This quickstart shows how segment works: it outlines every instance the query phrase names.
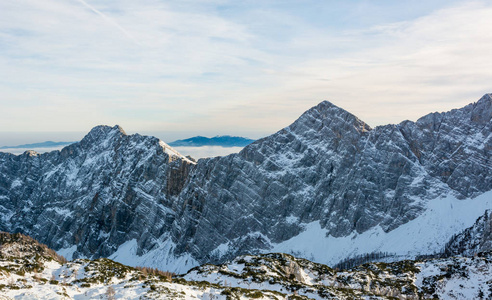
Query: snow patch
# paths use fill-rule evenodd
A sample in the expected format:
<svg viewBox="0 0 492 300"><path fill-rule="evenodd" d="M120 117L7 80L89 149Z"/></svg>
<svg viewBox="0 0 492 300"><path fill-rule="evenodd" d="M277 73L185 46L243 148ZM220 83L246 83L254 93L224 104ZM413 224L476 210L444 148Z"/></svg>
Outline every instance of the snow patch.
<svg viewBox="0 0 492 300"><path fill-rule="evenodd" d="M50 211L54 211L59 215L65 216L65 218L68 217L72 217L73 213L73 211L69 210L69 209L57 207L52 207L54 208L48 208L45 210Z"/></svg>
<svg viewBox="0 0 492 300"><path fill-rule="evenodd" d="M11 187L9 188L13 189L22 185L24 183L19 179L14 180L11 184Z"/></svg>
<svg viewBox="0 0 492 300"><path fill-rule="evenodd" d="M68 248L63 248L56 251L59 255L61 255L67 259L67 260L71 260L73 259L73 255L76 251L77 250L77 246L75 245Z"/></svg>
<svg viewBox="0 0 492 300"><path fill-rule="evenodd" d="M177 157L187 162L193 164L197 164L181 154L177 151L162 141L159 140L159 144L162 148L166 154L167 154L171 157Z"/></svg>
<svg viewBox="0 0 492 300"><path fill-rule="evenodd" d="M286 222L290 224L293 224L297 222L298 221L298 217L297 217L290 215L290 216L286 218Z"/></svg>
<svg viewBox="0 0 492 300"><path fill-rule="evenodd" d="M305 230L298 235L286 241L274 245L268 252L282 252L289 253L329 265L333 265L348 257L374 252L389 252L401 257L412 258L421 254L431 254L442 250L446 242L455 234L473 225L477 218L481 216L488 209L492 209L492 190L472 199L459 200L453 196L449 196L432 200L427 203L427 209L417 218L389 232L385 232L379 225L361 234L354 232L350 235L345 237L334 237L326 234L328 230L321 228L319 221L305 224Z"/></svg>
<svg viewBox="0 0 492 300"><path fill-rule="evenodd" d="M144 266L156 268L164 271L168 271L178 273L183 273L200 264L188 254L176 257L173 252L175 245L170 239L167 239L154 249L142 255L137 255L138 245L136 239L132 239L119 246L116 252L108 258L129 266Z"/></svg>
<svg viewBox="0 0 492 300"><path fill-rule="evenodd" d="M212 251L211 252L212 254L217 256L220 257L224 256L228 251L230 246L229 247L229 242L221 244L219 246Z"/></svg>

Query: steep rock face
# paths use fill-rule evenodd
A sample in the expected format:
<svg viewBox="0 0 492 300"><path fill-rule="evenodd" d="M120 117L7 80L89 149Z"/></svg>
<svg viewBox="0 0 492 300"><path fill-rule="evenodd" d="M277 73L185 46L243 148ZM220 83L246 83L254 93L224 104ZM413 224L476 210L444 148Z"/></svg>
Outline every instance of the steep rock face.
<svg viewBox="0 0 492 300"><path fill-rule="evenodd" d="M360 140L371 128L354 116L328 102L322 103L303 114L295 123L271 136L255 142L244 149L240 153L209 160L200 160L191 175L190 182L180 197L186 205L179 220L180 228L186 228L187 232L182 234L189 237L182 245L194 244L198 246L193 254L202 257L221 244L229 243L230 248L243 250L268 247L270 243L285 240L302 230L298 223L324 219L327 213L331 213L335 196L332 191L340 188L340 183L335 182L340 169L347 170L354 165L355 156L360 154ZM348 225L344 230L349 231L352 227ZM215 237L211 240L210 233Z"/></svg>
<svg viewBox="0 0 492 300"><path fill-rule="evenodd" d="M196 163L184 157L156 138L125 134L120 127L97 126L84 139L61 150L43 154L28 152L18 156L0 152L0 230L30 234L56 250L77 247L73 256L109 256L126 243L134 239L137 244L135 256L147 255L157 260L189 255L198 263L217 262L245 253L266 251L306 230L306 225L317 222L329 237L357 236L373 228L380 228L387 233L425 213L429 200L443 196L474 197L492 189L491 135L492 97L486 94L482 99L461 109L427 115L417 121L371 128L352 114L326 101L307 111L291 125L270 136L252 143L237 154L200 160Z"/></svg>
<svg viewBox="0 0 492 300"><path fill-rule="evenodd" d="M443 113L432 113L421 118L416 122L405 122L401 124L401 130L417 157L428 173L445 183L454 191L460 193L462 197L473 197L491 189L492 185L492 98L492 94L486 94L478 102L470 104L460 109L456 109Z"/></svg>
<svg viewBox="0 0 492 300"><path fill-rule="evenodd" d="M185 205L176 221L182 231L175 235L187 237L178 241L178 251L190 251L201 261L215 260L214 255L225 255L212 250L224 248L230 251L231 256L257 249L268 249L272 243L278 243L293 237L303 230L303 225L317 220L334 237L346 236L353 232L361 233L377 225L388 231L406 223L422 213L427 200L453 193L461 197L473 197L492 188L490 160L491 134L491 97L487 94L478 102L447 113L427 115L416 122L406 121L400 124L382 126L372 129L356 117L326 101L309 110L290 126L269 137L259 140L245 148L238 154L207 160L200 160L180 198Z"/></svg>
<svg viewBox="0 0 492 300"><path fill-rule="evenodd" d="M174 201L183 185L192 162L178 154L156 138L137 135L126 135L120 127L97 126L78 143L73 144L58 151L42 154L27 152L19 156L0 153L2 171L0 185L1 196L0 203L3 216L0 225L1 230L28 233L56 249L78 246L75 255L92 256L107 256L114 252L118 246L130 239L137 239L141 250L153 247L160 236L167 231L174 218Z"/></svg>

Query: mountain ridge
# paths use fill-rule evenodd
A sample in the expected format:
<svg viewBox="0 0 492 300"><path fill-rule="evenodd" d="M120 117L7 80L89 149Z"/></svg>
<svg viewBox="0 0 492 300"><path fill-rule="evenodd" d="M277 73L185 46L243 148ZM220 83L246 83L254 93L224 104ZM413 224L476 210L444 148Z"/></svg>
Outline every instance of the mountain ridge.
<svg viewBox="0 0 492 300"><path fill-rule="evenodd" d="M60 142L48 141L44 141L46 142L35 143L25 144L13 146L4 146L0 147L0 149L9 149L28 148L50 148L54 147L65 146L75 142Z"/></svg>
<svg viewBox="0 0 492 300"><path fill-rule="evenodd" d="M291 241L312 231L325 235L317 238L333 242L351 237L357 240L369 233L384 236L434 209L430 202L451 196L450 205L458 198L469 201L492 189L492 171L488 164L492 147L490 116L491 96L487 94L475 103L449 112L427 115L415 122L407 121L394 125L379 126L373 129L352 114L326 101L308 110L289 126L268 137L255 141L236 154L193 162L157 138L125 134L121 127L99 126L94 128L79 142L50 153L14 156L0 153L0 211L4 217L0 219L0 230L28 233L61 252L74 257L113 257L130 264L152 265L165 258L161 266L167 268L186 268L206 262L221 262L245 253L258 253L280 248L286 252L297 251ZM483 213L482 207L491 208L485 198L469 216L466 224L454 218L450 227L459 232L469 226ZM322 258L313 250L301 253L305 258L315 254L318 261L333 261L337 255L328 253ZM349 255L365 254L359 247L357 251L337 249ZM427 252L437 250L424 244L419 251ZM445 243L452 233L447 234L438 245ZM384 244L391 240L377 239ZM428 229L437 232L441 227Z"/></svg>

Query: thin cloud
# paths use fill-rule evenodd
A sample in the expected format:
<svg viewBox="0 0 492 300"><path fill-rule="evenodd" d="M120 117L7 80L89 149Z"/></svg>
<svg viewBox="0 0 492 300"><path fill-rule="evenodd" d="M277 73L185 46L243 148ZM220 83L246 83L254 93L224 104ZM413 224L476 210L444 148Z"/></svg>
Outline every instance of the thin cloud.
<svg viewBox="0 0 492 300"><path fill-rule="evenodd" d="M416 118L432 110L446 110L476 100L489 89L492 81L492 63L489 53L492 46L492 6L485 2L467 3L429 12L417 18L385 19L368 26L345 28L343 23L331 24L329 18L320 18L314 24L306 11L300 16L295 9L288 9L264 2L259 9L253 2L245 2L238 8L223 14L223 3L197 1L177 2L120 0L116 1L92 1L23 0L19 1L0 1L0 70L0 104L7 117L0 120L0 127L21 130L58 130L61 126L72 131L84 131L96 124L122 124L127 131L154 130L196 132L203 135L232 134L239 132L258 132L256 136L271 133L289 124L305 110L326 99L354 113L373 126ZM117 10L116 15L102 12Z"/></svg>
<svg viewBox="0 0 492 300"><path fill-rule="evenodd" d="M139 45L140 45L139 41L136 39L124 28L111 18L106 15L99 10L95 8L94 7L83 0L76 0L95 13L100 16L106 21L110 24L114 26L120 31L127 37L134 42Z"/></svg>

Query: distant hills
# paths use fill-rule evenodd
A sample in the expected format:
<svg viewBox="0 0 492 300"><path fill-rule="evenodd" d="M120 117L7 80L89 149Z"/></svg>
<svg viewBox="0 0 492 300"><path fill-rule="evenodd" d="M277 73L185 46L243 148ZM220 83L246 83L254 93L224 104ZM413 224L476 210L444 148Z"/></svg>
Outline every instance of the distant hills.
<svg viewBox="0 0 492 300"><path fill-rule="evenodd" d="M181 147L185 146L192 147L211 146L234 147L244 147L250 144L256 140L241 137L233 136L226 135L224 136L217 136L210 138L199 136L192 137L187 139L177 140L168 144L173 147ZM13 149L36 148L51 148L64 146L74 143L72 142L63 142L45 141L45 142L26 144L19 145L13 146L1 146L0 149Z"/></svg>
<svg viewBox="0 0 492 300"><path fill-rule="evenodd" d="M0 149L7 149L26 148L50 148L64 146L74 143L75 142L60 142L47 141L43 142L37 143L18 145L16 146L4 146L0 147Z"/></svg>
<svg viewBox="0 0 492 300"><path fill-rule="evenodd" d="M182 147L186 146L191 147L214 146L231 147L244 147L254 142L254 140L242 137L232 136L227 135L223 136L217 136L210 138L199 136L181 140L177 140L168 144L171 146L174 147Z"/></svg>

